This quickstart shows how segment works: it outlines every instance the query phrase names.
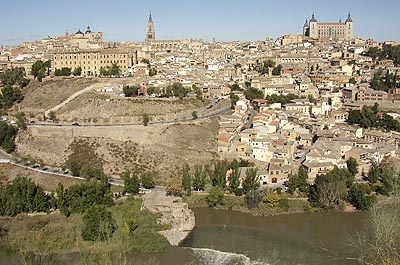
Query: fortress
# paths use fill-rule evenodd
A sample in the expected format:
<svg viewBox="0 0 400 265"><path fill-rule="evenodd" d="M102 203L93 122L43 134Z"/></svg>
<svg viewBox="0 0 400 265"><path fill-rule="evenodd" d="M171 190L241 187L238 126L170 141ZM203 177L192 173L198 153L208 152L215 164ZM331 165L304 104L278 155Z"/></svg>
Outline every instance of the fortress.
<svg viewBox="0 0 400 265"><path fill-rule="evenodd" d="M306 19L306 21L303 27L303 35L311 38L323 40L348 40L352 39L353 35L353 21L351 17L350 12L344 24L340 18L339 22L318 22L313 12L311 20Z"/></svg>

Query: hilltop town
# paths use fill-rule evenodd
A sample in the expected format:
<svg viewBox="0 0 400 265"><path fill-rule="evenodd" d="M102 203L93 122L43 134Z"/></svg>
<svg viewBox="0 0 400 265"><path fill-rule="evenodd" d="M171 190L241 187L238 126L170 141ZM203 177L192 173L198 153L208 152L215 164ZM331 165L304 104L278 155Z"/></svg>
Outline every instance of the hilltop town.
<svg viewBox="0 0 400 265"><path fill-rule="evenodd" d="M210 135L200 132L204 141L188 139L192 144L188 146L181 144L178 149L208 146L203 152L210 152L201 162L215 159L242 159L253 161L259 168L260 184L282 183L302 165L307 169L310 183L318 175L336 167L345 168L347 158L354 157L360 166L359 177L368 170L371 162L379 162L386 156L398 159L400 154L399 112L400 90L398 86L398 57L392 58L381 56L384 51L397 46L392 42L379 43L352 37L353 20L349 14L345 22L319 23L314 14L303 26L303 35L285 35L279 38L253 42L206 42L197 39L177 40L156 40L153 18L149 17L145 41L141 43L123 42L115 43L103 42L102 32L93 32L88 25L86 32L67 33L63 36L49 37L39 41L23 43L16 47L2 48L0 58L1 70L5 73L11 69L23 69L28 78L39 79L44 83L33 83L22 89L25 98L7 113L14 115L21 110L28 118L28 130L17 137L17 153L48 165L62 167L65 161L67 149L79 135L88 139L117 140L116 146L126 141L133 141L135 152L151 152L143 158L147 163L154 163L153 170L162 168L149 158L155 154L142 146L143 142L161 146L172 137L160 141L159 137L141 136L141 128L131 135L112 127L107 128L107 133L84 127L47 127L43 125L97 125L140 124L143 114L150 115L152 122L160 122L192 120L194 127L204 126ZM354 118L355 113L362 113L368 105L375 109L377 117L388 120L392 127L367 125ZM51 143L52 137L62 137L61 146L36 152L38 144ZM108 172L116 178L127 165L107 157L106 151L99 151L118 170ZM213 125L207 128L207 119L196 122L192 119L204 116L217 110L218 130L213 117ZM51 66L39 76L32 71L32 65L50 60ZM125 89L131 87L135 89L132 95L127 95ZM161 157L171 152L163 149ZM179 160L188 154L180 154ZM176 126L188 127L185 123ZM89 87L84 93L78 92ZM179 84L175 89L171 84Z"/></svg>
<svg viewBox="0 0 400 265"><path fill-rule="evenodd" d="M319 22L315 13L298 27L301 34L292 34L256 41L206 41L199 39L160 40L156 36L157 21L150 13L143 41L103 41L103 32L93 32L95 25L62 35L0 48L0 251L9 250L21 256L21 260L64 259L77 254L76 261L107 259L107 264L127 264L125 255L171 251L170 245L179 246L190 236L196 224L194 208L211 208L238 211L262 216L330 210L354 211L371 209L378 212L397 204L400 164L400 43L392 41L379 42L354 36L353 30L356 23L349 12L344 22ZM217 236L245 231L227 227L224 220ZM386 214L371 214L370 227L386 223L377 220ZM374 259L379 250L360 254L360 263L368 255ZM390 251L395 248L391 241L384 246ZM396 207L391 215L398 216ZM368 231L382 231L371 227ZM253 229L249 238L255 238ZM302 229L296 224L295 231Z"/></svg>

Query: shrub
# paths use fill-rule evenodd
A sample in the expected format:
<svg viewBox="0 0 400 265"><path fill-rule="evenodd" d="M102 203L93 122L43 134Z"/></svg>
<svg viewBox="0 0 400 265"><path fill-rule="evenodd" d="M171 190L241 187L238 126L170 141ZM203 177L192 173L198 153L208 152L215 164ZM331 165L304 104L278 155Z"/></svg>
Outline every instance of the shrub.
<svg viewBox="0 0 400 265"><path fill-rule="evenodd" d="M224 190L220 187L216 186L211 189L206 199L209 206L210 207L214 207L218 205L222 205L223 204L224 196Z"/></svg>

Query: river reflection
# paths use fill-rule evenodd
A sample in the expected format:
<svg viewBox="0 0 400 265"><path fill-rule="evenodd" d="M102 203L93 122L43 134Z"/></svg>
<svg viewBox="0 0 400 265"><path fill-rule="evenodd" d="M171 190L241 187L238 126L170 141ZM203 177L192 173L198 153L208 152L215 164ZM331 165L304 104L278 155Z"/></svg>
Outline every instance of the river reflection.
<svg viewBox="0 0 400 265"><path fill-rule="evenodd" d="M357 264L351 258L355 257L354 249L349 246L348 237L358 232L366 222L366 215L362 213L342 213L336 212L320 214L300 214L264 217L257 217L238 212L213 210L209 209L195 209L196 227L182 245L194 248L209 248L229 252L244 254L254 260L261 260L267 263L286 264Z"/></svg>

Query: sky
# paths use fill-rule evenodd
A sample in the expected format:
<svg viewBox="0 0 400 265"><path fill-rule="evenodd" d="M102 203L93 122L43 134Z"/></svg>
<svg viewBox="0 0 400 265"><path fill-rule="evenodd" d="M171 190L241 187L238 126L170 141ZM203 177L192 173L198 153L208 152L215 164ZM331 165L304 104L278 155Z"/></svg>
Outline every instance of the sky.
<svg viewBox="0 0 400 265"><path fill-rule="evenodd" d="M218 41L252 41L263 40L268 37L276 38L286 34L302 34L302 27L306 18L310 18L313 11L318 22L334 22L340 19L345 20L350 10L354 24L354 36L382 41L389 40L400 41L400 17L398 13L400 9L400 1L396 0L281 0L176 0L71 0L66 1L54 0L5 0L0 3L0 45L16 45L24 41L38 40L50 36L64 35L66 31L73 33L80 29L84 31L89 24L93 31L103 31L103 41L144 41L148 18L150 11L155 25L156 39L174 39L197 38L209 41L214 37Z"/></svg>

